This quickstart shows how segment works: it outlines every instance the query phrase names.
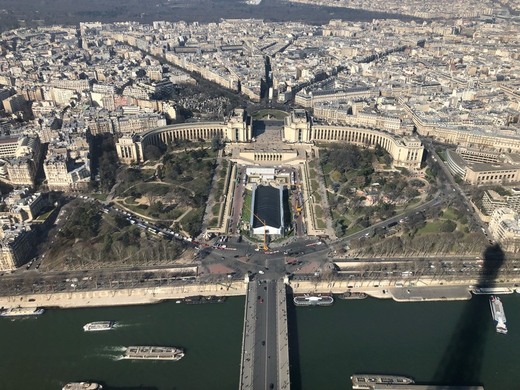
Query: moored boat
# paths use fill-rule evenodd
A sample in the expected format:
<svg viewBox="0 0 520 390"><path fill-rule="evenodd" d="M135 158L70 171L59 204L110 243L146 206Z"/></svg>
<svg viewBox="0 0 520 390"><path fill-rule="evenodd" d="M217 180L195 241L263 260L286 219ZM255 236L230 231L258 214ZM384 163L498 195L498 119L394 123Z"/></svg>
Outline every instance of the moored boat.
<svg viewBox="0 0 520 390"><path fill-rule="evenodd" d="M379 388L382 386L405 385L413 384L414 380L408 377L395 375L364 374L356 374L352 376L351 375L352 387L355 390L371 390L375 388Z"/></svg>
<svg viewBox="0 0 520 390"><path fill-rule="evenodd" d="M194 304L213 303L221 303L225 302L226 298L227 297L211 296L204 296L198 295L196 296L191 296L184 298L183 302L187 304Z"/></svg>
<svg viewBox="0 0 520 390"><path fill-rule="evenodd" d="M88 323L83 326L83 330L86 332L99 331L104 331L112 329L115 325L115 321L96 321L98 322L94 322Z"/></svg>
<svg viewBox="0 0 520 390"><path fill-rule="evenodd" d="M16 307L14 308L10 308L2 309L0 312L0 316L5 317L31 316L35 316L40 315L44 313L45 309L41 308L32 307L30 308L20 307Z"/></svg>
<svg viewBox="0 0 520 390"><path fill-rule="evenodd" d="M495 294L512 294L514 291L514 289L507 287L479 287L471 289L472 293L476 295Z"/></svg>
<svg viewBox="0 0 520 390"><path fill-rule="evenodd" d="M333 304L334 300L333 295L324 295L320 294L316 295L308 294L298 295L294 296L293 301L296 306L328 306Z"/></svg>
<svg viewBox="0 0 520 390"><path fill-rule="evenodd" d="M490 306L492 317L495 322L496 326L496 332L498 333L507 334L508 330L506 324L507 321L503 307L503 305L499 297L491 296L490 299Z"/></svg>
<svg viewBox="0 0 520 390"><path fill-rule="evenodd" d="M165 346L130 346L126 348L125 353L123 357L124 359L147 360L172 360L177 361L184 357L184 351L180 348Z"/></svg>
<svg viewBox="0 0 520 390"><path fill-rule="evenodd" d="M62 390L101 390L103 389L102 385L99 384L94 382L71 382L66 384L66 385L62 387Z"/></svg>
<svg viewBox="0 0 520 390"><path fill-rule="evenodd" d="M346 300L363 299L367 298L368 296L366 293L362 292L346 292L344 293L339 295L339 298L342 299Z"/></svg>

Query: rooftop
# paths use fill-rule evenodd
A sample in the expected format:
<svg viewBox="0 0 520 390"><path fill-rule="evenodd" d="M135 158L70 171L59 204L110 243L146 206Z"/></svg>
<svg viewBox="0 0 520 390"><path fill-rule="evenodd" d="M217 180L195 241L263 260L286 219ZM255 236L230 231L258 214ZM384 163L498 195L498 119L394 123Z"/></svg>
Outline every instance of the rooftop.
<svg viewBox="0 0 520 390"><path fill-rule="evenodd" d="M259 217L253 219L253 228L263 227L264 225L261 221L265 222L265 225L277 228L281 228L281 218L280 189L269 186L258 186L256 190L255 197L254 213Z"/></svg>

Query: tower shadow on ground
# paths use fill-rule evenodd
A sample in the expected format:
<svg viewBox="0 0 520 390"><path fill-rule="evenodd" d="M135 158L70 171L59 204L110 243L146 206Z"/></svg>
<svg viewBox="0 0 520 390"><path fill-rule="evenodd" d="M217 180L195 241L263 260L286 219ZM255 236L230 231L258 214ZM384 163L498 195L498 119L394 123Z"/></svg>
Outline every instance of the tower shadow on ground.
<svg viewBox="0 0 520 390"><path fill-rule="evenodd" d="M253 121L253 137L257 137L265 133L266 129L266 123L262 120L257 120Z"/></svg>
<svg viewBox="0 0 520 390"><path fill-rule="evenodd" d="M481 370L485 343L489 332L489 321L478 320L482 315L482 305L475 298L466 302L454 332L439 364L434 377L431 382L443 385L478 385ZM475 288L496 287L498 274L505 260L505 255L498 244L487 248L483 254L483 265Z"/></svg>

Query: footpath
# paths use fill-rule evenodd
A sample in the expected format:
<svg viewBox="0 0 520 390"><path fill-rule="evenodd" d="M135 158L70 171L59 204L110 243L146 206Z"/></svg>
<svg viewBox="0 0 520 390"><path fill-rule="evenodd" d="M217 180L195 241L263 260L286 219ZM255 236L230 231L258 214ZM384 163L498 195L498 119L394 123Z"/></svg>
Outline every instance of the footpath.
<svg viewBox="0 0 520 390"><path fill-rule="evenodd" d="M244 281L234 281L223 283L209 283L205 284L191 283L183 285L156 287L86 291L73 291L35 294L0 296L0 307L54 307L63 308L109 306L145 304L156 303L168 300L176 300L195 295L210 296L237 296L246 295L247 285ZM351 286L349 281L327 281L293 280L288 283L294 293L299 294L327 293L336 294L341 294L348 291L353 292L363 292L372 297L382 299L393 299L399 302L438 301L467 300L471 299L471 288L466 285L453 284L449 285L413 286ZM501 286L510 293L514 292L515 288L508 285Z"/></svg>
<svg viewBox="0 0 520 390"><path fill-rule="evenodd" d="M245 295L246 289L246 284L242 281L236 281L223 284L216 283L212 284L189 284L178 286L172 286L140 288L109 290L81 291L58 292L41 294L15 295L0 297L0 307L53 307L64 308L110 306L128 305L147 304L156 303L167 300L175 300L184 298L190 296L200 295L207 296L213 295L218 296L230 296Z"/></svg>

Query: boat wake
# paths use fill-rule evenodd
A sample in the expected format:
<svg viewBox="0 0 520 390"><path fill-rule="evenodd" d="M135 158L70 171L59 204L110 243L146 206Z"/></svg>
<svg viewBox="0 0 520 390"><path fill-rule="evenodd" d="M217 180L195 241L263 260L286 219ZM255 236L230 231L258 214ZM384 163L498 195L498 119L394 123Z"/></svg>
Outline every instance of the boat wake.
<svg viewBox="0 0 520 390"><path fill-rule="evenodd" d="M124 356L123 355L120 355L116 356L111 356L111 360L115 361L119 361L124 360Z"/></svg>
<svg viewBox="0 0 520 390"><path fill-rule="evenodd" d="M132 324L128 323L124 323L116 322L113 327L113 329L117 329L133 327L141 326L143 324L139 323L134 323Z"/></svg>
<svg viewBox="0 0 520 390"><path fill-rule="evenodd" d="M10 320L12 322L32 321L38 319L38 316L21 316L17 317L11 317Z"/></svg>
<svg viewBox="0 0 520 390"><path fill-rule="evenodd" d="M98 354L93 354L91 357L107 359L114 360L119 360L121 359L121 355L110 354L104 353L96 353Z"/></svg>
<svg viewBox="0 0 520 390"><path fill-rule="evenodd" d="M122 352L126 351L126 347L120 346L106 346L105 348L104 346L104 351L115 352Z"/></svg>

